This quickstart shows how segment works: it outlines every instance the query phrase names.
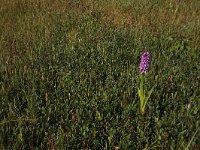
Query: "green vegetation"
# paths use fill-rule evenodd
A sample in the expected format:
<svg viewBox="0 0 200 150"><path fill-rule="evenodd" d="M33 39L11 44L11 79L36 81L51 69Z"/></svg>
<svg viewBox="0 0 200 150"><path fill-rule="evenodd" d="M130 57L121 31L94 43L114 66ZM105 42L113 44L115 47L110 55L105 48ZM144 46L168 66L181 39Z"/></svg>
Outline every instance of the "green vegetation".
<svg viewBox="0 0 200 150"><path fill-rule="evenodd" d="M129 149L200 149L200 139L199 135L200 117L200 11L200 0L185 0L181 1L173 0L111 0L107 1L95 0L0 0L0 97L1 101L0 116L0 149L115 149L119 148L124 150ZM151 62L145 85L148 89L157 84L145 108L145 114L141 115L139 111L139 98L137 94L140 80L139 72L140 55L147 49L151 54Z"/></svg>

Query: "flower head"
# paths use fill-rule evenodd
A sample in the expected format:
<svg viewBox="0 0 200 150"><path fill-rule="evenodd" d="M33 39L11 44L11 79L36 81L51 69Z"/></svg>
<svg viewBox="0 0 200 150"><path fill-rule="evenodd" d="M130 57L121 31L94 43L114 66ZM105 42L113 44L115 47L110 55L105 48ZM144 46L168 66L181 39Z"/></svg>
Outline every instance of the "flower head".
<svg viewBox="0 0 200 150"><path fill-rule="evenodd" d="M146 74L147 71L149 67L150 59L150 53L148 52L144 52L141 57L140 68L140 73L142 74Z"/></svg>

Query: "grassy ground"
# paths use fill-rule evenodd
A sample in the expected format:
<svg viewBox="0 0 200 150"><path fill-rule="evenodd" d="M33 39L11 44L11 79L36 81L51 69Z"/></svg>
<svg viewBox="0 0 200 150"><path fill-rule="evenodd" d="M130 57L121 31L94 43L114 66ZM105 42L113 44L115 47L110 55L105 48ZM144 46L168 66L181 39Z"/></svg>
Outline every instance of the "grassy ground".
<svg viewBox="0 0 200 150"><path fill-rule="evenodd" d="M0 0L0 97L1 101L0 118L0 149L117 149L117 147L121 149L200 149L199 127L200 123L200 60L200 0L152 0L148 1L144 0L111 0L107 1L91 0ZM145 49L151 53L151 68L147 75L147 85L148 89L156 83L156 87L149 101L144 115L139 114L139 98L137 94L137 90L139 83L139 70L140 56ZM157 75L159 80L154 80Z"/></svg>

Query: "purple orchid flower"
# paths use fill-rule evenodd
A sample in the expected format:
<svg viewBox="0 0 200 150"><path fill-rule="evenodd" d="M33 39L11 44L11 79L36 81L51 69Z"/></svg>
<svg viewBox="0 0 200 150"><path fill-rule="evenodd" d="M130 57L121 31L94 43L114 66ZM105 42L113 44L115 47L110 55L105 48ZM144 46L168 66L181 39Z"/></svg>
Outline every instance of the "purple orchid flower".
<svg viewBox="0 0 200 150"><path fill-rule="evenodd" d="M141 57L140 68L140 73L142 74L146 74L147 71L149 67L150 61L150 53L148 52L144 52Z"/></svg>

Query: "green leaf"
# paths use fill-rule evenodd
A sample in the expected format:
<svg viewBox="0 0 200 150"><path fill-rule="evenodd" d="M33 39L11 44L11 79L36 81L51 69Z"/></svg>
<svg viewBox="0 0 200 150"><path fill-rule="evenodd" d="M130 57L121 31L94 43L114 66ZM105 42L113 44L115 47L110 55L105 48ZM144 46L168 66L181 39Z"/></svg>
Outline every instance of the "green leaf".
<svg viewBox="0 0 200 150"><path fill-rule="evenodd" d="M141 96L140 89L138 87L138 93L140 99Z"/></svg>
<svg viewBox="0 0 200 150"><path fill-rule="evenodd" d="M151 95L155 87L155 84L147 94L147 98L146 96L145 98L144 102L145 101L143 106L144 108Z"/></svg>

